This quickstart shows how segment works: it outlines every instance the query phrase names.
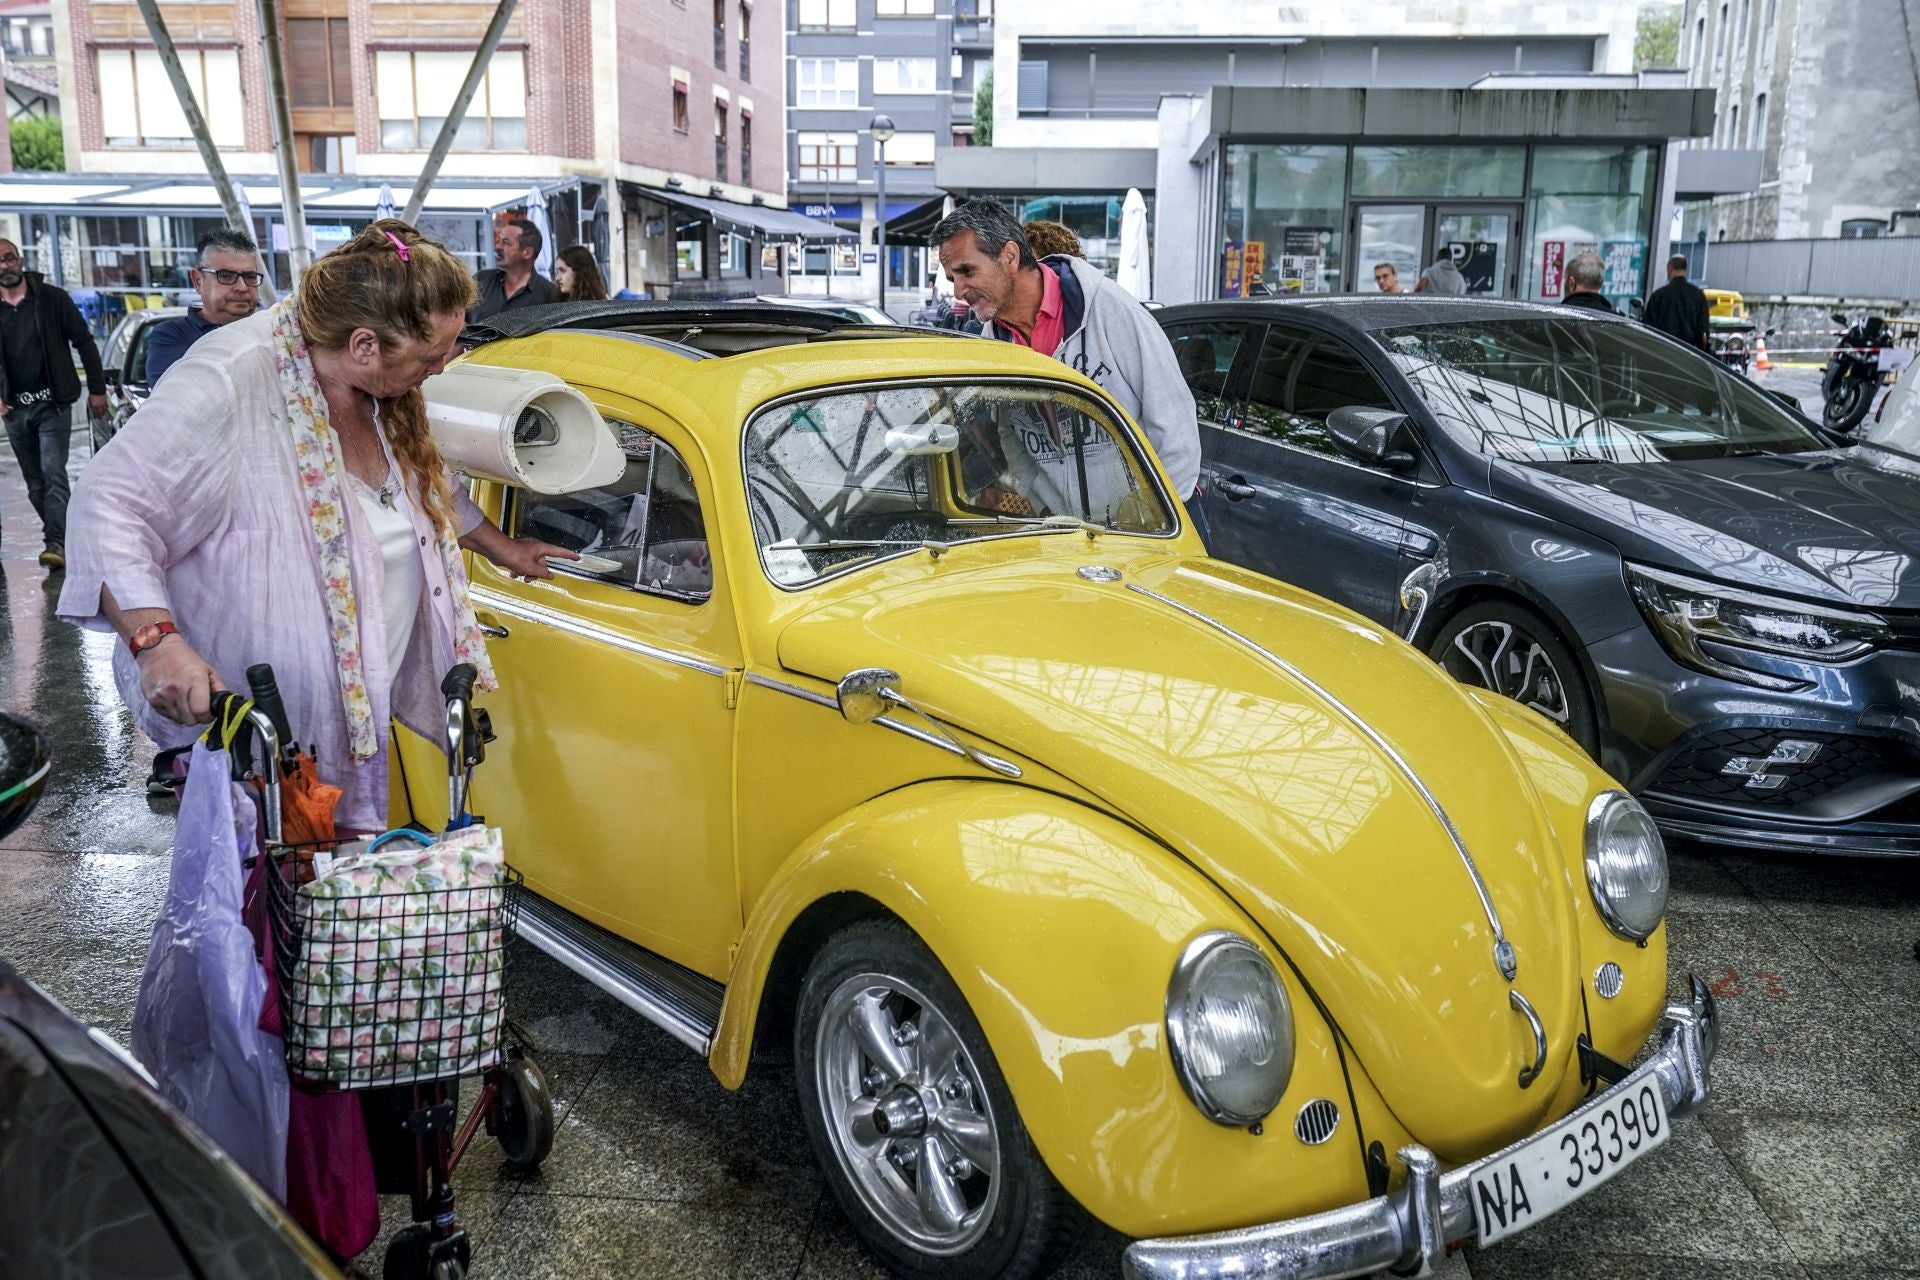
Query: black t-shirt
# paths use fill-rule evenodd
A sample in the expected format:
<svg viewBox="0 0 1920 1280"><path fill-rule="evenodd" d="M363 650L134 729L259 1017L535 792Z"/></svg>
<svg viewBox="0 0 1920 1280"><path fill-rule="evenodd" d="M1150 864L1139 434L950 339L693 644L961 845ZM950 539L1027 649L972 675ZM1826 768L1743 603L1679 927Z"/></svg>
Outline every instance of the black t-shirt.
<svg viewBox="0 0 1920 1280"><path fill-rule="evenodd" d="M17 308L0 299L0 360L4 360L8 396L16 398L23 394L45 391L50 385L43 342L33 293L30 289Z"/></svg>
<svg viewBox="0 0 1920 1280"><path fill-rule="evenodd" d="M467 318L470 323L492 316L504 310L547 303L555 301L556 288L552 281L536 272L532 274L526 286L511 297L507 297L504 272L498 269L489 269L475 275L480 297L478 302L468 313Z"/></svg>

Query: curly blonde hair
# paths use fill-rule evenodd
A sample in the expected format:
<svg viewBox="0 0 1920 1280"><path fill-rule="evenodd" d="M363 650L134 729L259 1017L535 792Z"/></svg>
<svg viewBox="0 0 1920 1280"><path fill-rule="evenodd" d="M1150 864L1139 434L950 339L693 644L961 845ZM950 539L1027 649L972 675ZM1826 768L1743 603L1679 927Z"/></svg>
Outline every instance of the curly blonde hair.
<svg viewBox="0 0 1920 1280"><path fill-rule="evenodd" d="M1080 240L1075 232L1060 222L1049 220L1033 220L1022 225L1035 259L1061 255L1084 258L1084 254Z"/></svg>
<svg viewBox="0 0 1920 1280"><path fill-rule="evenodd" d="M293 304L300 331L309 348L343 350L356 329L369 329L379 338L383 352L396 351L406 339L429 341L431 318L467 312L478 297L468 268L438 243L420 235L411 225L393 218L373 222L350 241L312 264L301 278ZM398 462L414 484L435 528L445 531L452 522L452 498L442 457L430 434L423 391L417 387L379 403L380 419Z"/></svg>

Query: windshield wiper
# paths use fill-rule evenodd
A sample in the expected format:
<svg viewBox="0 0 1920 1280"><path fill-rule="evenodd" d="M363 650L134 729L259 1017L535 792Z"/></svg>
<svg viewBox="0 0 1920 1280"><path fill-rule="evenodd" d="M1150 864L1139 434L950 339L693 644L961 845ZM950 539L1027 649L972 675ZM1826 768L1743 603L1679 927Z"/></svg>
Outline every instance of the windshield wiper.
<svg viewBox="0 0 1920 1280"><path fill-rule="evenodd" d="M928 539L832 539L827 541L807 543L787 542L773 544L774 547L785 547L804 551L824 551L848 549L874 549L888 547L908 547L928 550L935 558L951 549L951 544Z"/></svg>
<svg viewBox="0 0 1920 1280"><path fill-rule="evenodd" d="M1091 539L1105 533L1116 532L1113 528L1087 521L1071 515L1051 515L1043 517L1002 515L991 517L968 517L949 519L948 525L1021 525L1020 533L1034 533L1083 531Z"/></svg>

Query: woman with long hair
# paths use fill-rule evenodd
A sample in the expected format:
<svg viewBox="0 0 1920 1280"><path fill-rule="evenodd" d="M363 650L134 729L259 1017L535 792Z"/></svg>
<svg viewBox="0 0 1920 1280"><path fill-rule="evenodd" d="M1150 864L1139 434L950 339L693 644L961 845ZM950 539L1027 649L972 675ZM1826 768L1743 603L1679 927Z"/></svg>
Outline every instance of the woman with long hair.
<svg viewBox="0 0 1920 1280"><path fill-rule="evenodd" d="M585 245L574 245L561 251L555 266L555 282L557 290L556 301L583 301L606 300L609 296L603 277L592 253Z"/></svg>

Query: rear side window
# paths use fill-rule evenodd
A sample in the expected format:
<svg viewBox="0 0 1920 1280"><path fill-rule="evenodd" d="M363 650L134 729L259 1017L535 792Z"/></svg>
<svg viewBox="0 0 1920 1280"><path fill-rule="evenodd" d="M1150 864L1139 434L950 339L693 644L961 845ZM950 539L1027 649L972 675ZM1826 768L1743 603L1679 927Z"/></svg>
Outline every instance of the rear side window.
<svg viewBox="0 0 1920 1280"><path fill-rule="evenodd" d="M127 359L122 367L124 382L143 386L147 383L147 354L153 333L163 321L157 320L138 326L133 334L128 348Z"/></svg>
<svg viewBox="0 0 1920 1280"><path fill-rule="evenodd" d="M1229 395L1229 377L1235 361L1248 335L1248 325L1230 322L1210 322L1172 326L1166 330L1184 380L1196 398L1209 397L1220 398Z"/></svg>

